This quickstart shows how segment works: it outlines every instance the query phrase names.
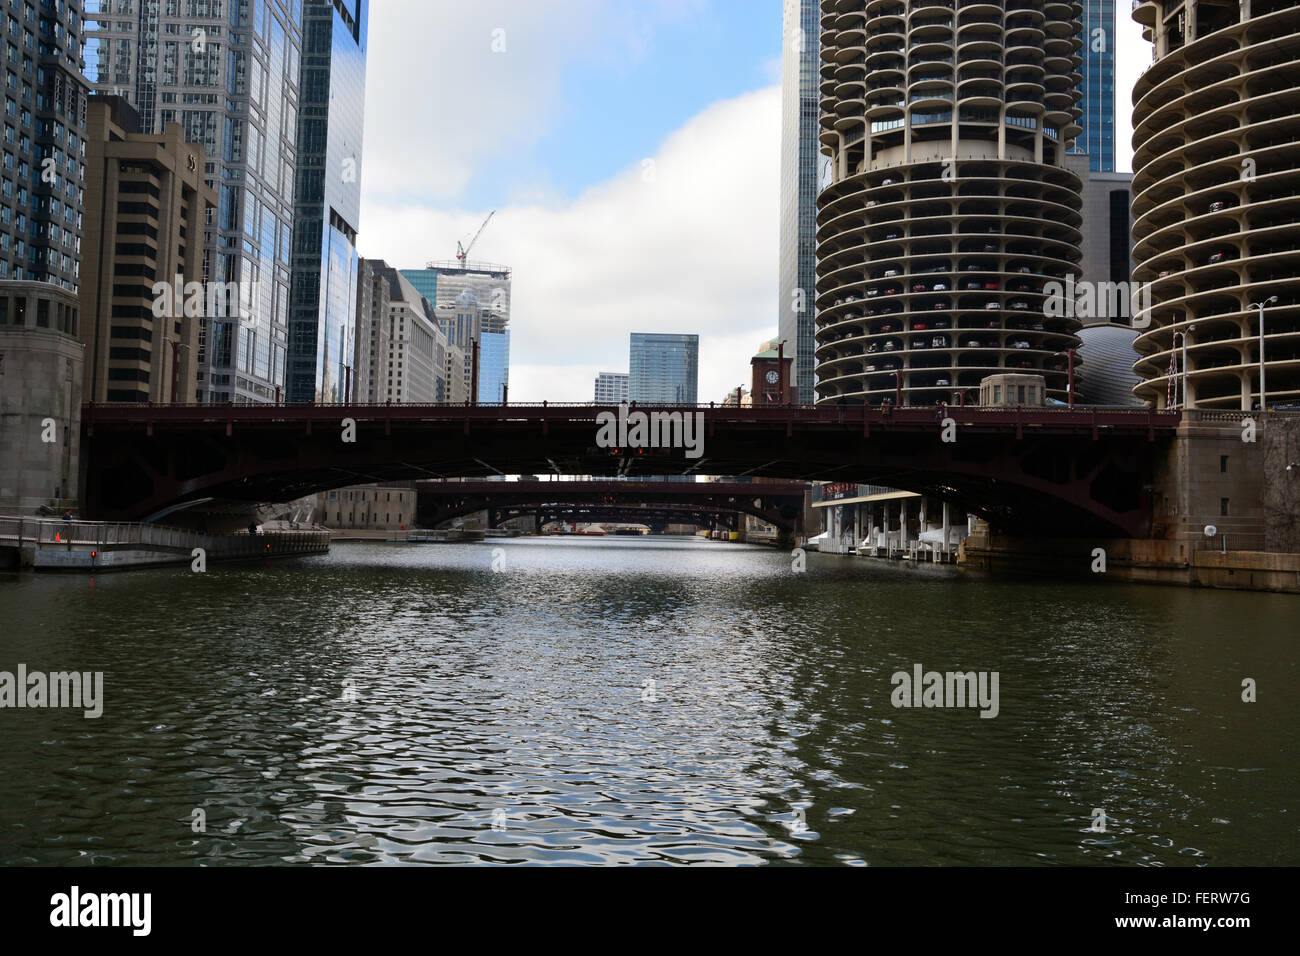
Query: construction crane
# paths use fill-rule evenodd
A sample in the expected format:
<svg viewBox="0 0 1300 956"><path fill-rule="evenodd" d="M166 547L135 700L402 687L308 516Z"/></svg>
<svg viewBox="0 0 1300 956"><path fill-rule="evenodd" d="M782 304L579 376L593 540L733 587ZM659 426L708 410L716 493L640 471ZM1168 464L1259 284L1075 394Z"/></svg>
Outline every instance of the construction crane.
<svg viewBox="0 0 1300 956"><path fill-rule="evenodd" d="M470 252L495 214L495 210L492 210L483 222L467 247L458 241L458 247L456 257L464 268Z"/></svg>

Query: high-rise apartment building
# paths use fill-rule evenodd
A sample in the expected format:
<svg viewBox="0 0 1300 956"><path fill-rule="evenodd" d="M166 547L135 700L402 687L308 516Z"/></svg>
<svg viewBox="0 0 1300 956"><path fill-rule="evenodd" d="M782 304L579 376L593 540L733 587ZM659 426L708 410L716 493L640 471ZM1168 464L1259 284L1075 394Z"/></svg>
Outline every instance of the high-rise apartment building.
<svg viewBox="0 0 1300 956"><path fill-rule="evenodd" d="M1295 225L1300 156L1295 145L1300 126L1300 107L1295 50L1300 39L1300 7L1292 0L1251 0L1243 4L1147 0L1134 6L1133 15L1154 47L1154 61L1138 79L1133 92L1135 281L1151 283L1152 308L1138 321L1138 396L1160 408L1185 398L1186 407L1235 410L1300 402L1300 261Z"/></svg>
<svg viewBox="0 0 1300 956"><path fill-rule="evenodd" d="M1082 116L1080 122L1081 130L1070 152L1089 155L1089 171L1096 173L1115 172L1115 118L1116 114L1115 71L1117 45L1115 0L1081 0L1082 10L1080 37L1082 44L1080 51L1083 61L1081 68Z"/></svg>
<svg viewBox="0 0 1300 956"><path fill-rule="evenodd" d="M289 351L284 395L291 401L339 402L353 397L355 319L358 289L358 257L356 243L360 205L360 181L369 0L305 0L303 7L302 58L299 89L294 207L295 211L288 330Z"/></svg>
<svg viewBox="0 0 1300 956"><path fill-rule="evenodd" d="M630 339L629 374L629 401L641 403L695 404L697 400L698 378L698 354L699 336L694 334L632 333Z"/></svg>
<svg viewBox="0 0 1300 956"><path fill-rule="evenodd" d="M815 399L814 389L816 308L816 209L818 185L819 49L819 9L817 0L784 0L782 88L781 200L779 339L786 342L787 354L793 357L794 385L798 403L811 404Z"/></svg>
<svg viewBox="0 0 1300 956"><path fill-rule="evenodd" d="M80 1L39 4L9 0L0 4L0 65L5 73L3 167L0 173L0 280L49 282L74 293L78 292L82 226L84 140L86 117L87 83L82 74L83 23Z"/></svg>
<svg viewBox="0 0 1300 956"><path fill-rule="evenodd" d="M1078 346L1078 319L1050 314L1047 283L1080 276L1081 181L1066 165L1065 154L1079 128L1079 22L1075 8L1062 2L1009 8L997 17L976 5L938 7L918 0L882 6L875 0L822 0L820 140L831 166L818 206L818 401L846 404L894 402L926 405L977 397L982 378L1009 371L1043 374L1052 397L1065 400L1067 381L1065 351Z"/></svg>
<svg viewBox="0 0 1300 956"><path fill-rule="evenodd" d="M123 98L97 95L90 98L87 123L85 244L90 253L83 262L81 290L82 338L87 348L84 366L84 397L93 402L195 402L200 319L217 296L228 291L203 284L203 230L217 197L203 178L203 146L184 142L180 124L169 124L159 136L138 133L138 113Z"/></svg>
<svg viewBox="0 0 1300 956"><path fill-rule="evenodd" d="M594 404L616 404L629 401L629 375L625 373L614 373L602 372L597 375L594 385Z"/></svg>
<svg viewBox="0 0 1300 956"><path fill-rule="evenodd" d="M124 95L141 114L141 132L158 134L170 123L180 123L187 141L202 143L208 153L203 175L218 194L218 207L204 234L206 280L239 285L243 314L206 316L200 334L198 391L204 401L262 402L275 400L283 385L286 372L303 0L100 0L86 11L89 78L99 92Z"/></svg>

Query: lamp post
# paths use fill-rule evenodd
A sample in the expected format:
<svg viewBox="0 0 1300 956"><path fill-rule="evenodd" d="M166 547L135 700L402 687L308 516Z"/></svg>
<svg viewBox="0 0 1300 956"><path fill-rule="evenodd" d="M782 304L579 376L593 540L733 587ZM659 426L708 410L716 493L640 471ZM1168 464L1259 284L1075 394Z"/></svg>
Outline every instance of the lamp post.
<svg viewBox="0 0 1300 956"><path fill-rule="evenodd" d="M785 368L784 359L784 348L787 340L782 339L778 345L778 403L785 404L787 400L786 393Z"/></svg>
<svg viewBox="0 0 1300 956"><path fill-rule="evenodd" d="M1265 364L1264 313L1265 306L1278 302L1278 296L1274 295L1259 303L1251 303L1251 307L1258 310L1259 338L1259 371L1260 411L1266 410Z"/></svg>

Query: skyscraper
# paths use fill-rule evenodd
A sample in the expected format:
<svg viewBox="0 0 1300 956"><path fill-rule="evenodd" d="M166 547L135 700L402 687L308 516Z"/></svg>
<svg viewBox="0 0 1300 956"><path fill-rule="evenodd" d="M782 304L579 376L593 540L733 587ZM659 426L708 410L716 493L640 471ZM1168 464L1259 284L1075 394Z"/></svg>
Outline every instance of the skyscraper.
<svg viewBox="0 0 1300 956"><path fill-rule="evenodd" d="M510 338L510 331L500 332L482 332L479 338L479 372L477 401L481 403L499 403L505 401L508 395Z"/></svg>
<svg viewBox="0 0 1300 956"><path fill-rule="evenodd" d="M1115 172L1115 65L1117 42L1114 0L1082 0L1081 56L1082 130L1069 152L1088 154L1090 172Z"/></svg>
<svg viewBox="0 0 1300 956"><path fill-rule="evenodd" d="M202 282L202 244L197 239L217 198L202 176L203 147L183 142L181 126L172 124L158 137L137 133L138 114L119 97L91 96L87 127L85 244L95 252L82 263L81 312L86 318L81 334L87 346L84 396L90 402L194 402L196 389L196 359L201 311L207 307L206 289L197 297L185 292L187 284ZM169 290L160 302L156 282Z"/></svg>
<svg viewBox="0 0 1300 956"><path fill-rule="evenodd" d="M86 86L82 73L82 6L79 0L59 2L0 4L0 63L7 77L2 99L6 114L0 189L0 422L0 508L9 513L30 512L41 506L56 508L76 505L82 389L83 333L78 296L82 238Z"/></svg>
<svg viewBox="0 0 1300 956"><path fill-rule="evenodd" d="M6 111L3 176L0 191L0 280L30 280L52 283L75 294L79 288L78 262L82 236L83 160L87 83L83 76L81 1L61 4L57 16L52 4L14 3L3 5L3 39L0 43L0 60L8 77L3 98Z"/></svg>
<svg viewBox="0 0 1300 956"><path fill-rule="evenodd" d="M486 263L450 261L446 262L430 262L425 269L404 269L403 274L421 294L439 309L451 308L465 291L470 291L483 311L484 331L500 333L506 331L510 322L512 272L508 266Z"/></svg>
<svg viewBox="0 0 1300 956"><path fill-rule="evenodd" d="M1043 374L1052 397L1066 398L1067 368L1061 353L1078 346L1078 319L1051 313L1049 283L1079 279L1081 179L1066 166L1065 151L1079 132L1077 37L1081 27L1069 4L1010 7L996 18L975 7L938 9L917 3L877 11L874 0L824 0L826 30L822 33L821 139L831 172L818 204L818 401L850 404L894 402L927 405L975 396L984 377L1010 370Z"/></svg>
<svg viewBox="0 0 1300 956"><path fill-rule="evenodd" d="M294 193L294 232L288 330L289 352L285 388L288 402L333 402L349 400L353 396L355 319L358 290L358 257L356 243L360 203L360 181L369 0L306 0L303 9L303 50L298 103L297 158Z"/></svg>
<svg viewBox="0 0 1300 956"><path fill-rule="evenodd" d="M465 364L465 394L469 395L473 387L472 367L475 341L479 344L479 365L478 388L475 400L483 402L502 402L507 395L510 345L509 332L512 272L506 265L457 261L453 262L431 262L423 269L402 269L402 276L434 306L438 323L450 347L459 350Z"/></svg>
<svg viewBox="0 0 1300 956"><path fill-rule="evenodd" d="M159 134L171 121L182 124L187 142L202 142L207 152L204 176L218 194L218 206L205 231L205 277L209 282L239 283L240 307L221 315L205 316L200 334L198 392L203 401L261 402L274 400L285 380L287 351L302 5L300 0L101 0L86 12L88 76L97 91L124 96L140 112L142 133Z"/></svg>
<svg viewBox="0 0 1300 956"><path fill-rule="evenodd" d="M389 267L383 260L363 259L359 260L358 277L358 298L355 332L356 341L352 398L359 403L377 403L386 400L386 379L384 374L389 357L390 345L389 339L391 298L390 284L385 272Z"/></svg>
<svg viewBox="0 0 1300 956"><path fill-rule="evenodd" d="M697 402L698 375L698 334L631 333L630 341L629 382L629 400L642 403L693 404Z"/></svg>
<svg viewBox="0 0 1300 956"><path fill-rule="evenodd" d="M816 317L815 294L815 242L818 175L818 123L819 13L817 0L785 0L782 90L781 201L779 339L786 341L788 354L793 356L794 383L798 402L808 404L814 402L815 330Z"/></svg>
<svg viewBox="0 0 1300 956"><path fill-rule="evenodd" d="M1161 408L1185 386L1185 407L1233 411L1300 402L1300 259L1294 222L1300 162L1294 143L1300 134L1300 108L1295 67L1289 51L1300 36L1300 8L1293 3L1258 0L1248 5L1142 0L1132 12L1154 49L1155 61L1136 81L1133 98L1135 281L1151 284L1152 308L1137 318L1137 396Z"/></svg>

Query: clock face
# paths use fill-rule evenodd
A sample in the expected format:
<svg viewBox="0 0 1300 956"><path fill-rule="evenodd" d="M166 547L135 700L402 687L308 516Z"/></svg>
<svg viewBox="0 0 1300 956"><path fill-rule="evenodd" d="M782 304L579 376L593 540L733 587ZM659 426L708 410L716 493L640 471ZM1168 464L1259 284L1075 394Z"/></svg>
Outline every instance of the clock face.
<svg viewBox="0 0 1300 956"><path fill-rule="evenodd" d="M769 370L765 377L768 384L776 385L779 380L779 373L775 370Z"/></svg>

